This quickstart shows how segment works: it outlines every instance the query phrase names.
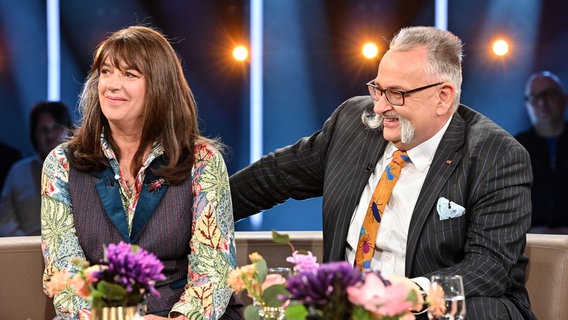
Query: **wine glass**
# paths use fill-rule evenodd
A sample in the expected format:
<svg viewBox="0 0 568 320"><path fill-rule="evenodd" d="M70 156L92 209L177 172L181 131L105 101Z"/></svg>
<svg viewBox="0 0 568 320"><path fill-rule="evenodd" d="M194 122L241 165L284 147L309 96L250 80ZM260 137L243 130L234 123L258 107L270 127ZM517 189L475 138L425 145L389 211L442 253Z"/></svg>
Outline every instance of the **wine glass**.
<svg viewBox="0 0 568 320"><path fill-rule="evenodd" d="M262 289L265 290L269 286L275 284L283 284L289 279L292 274L291 269L286 267L278 267L276 268L268 268L265 282L263 284ZM261 305L256 301L254 301L256 306L259 308L259 315L261 319L268 320L280 320L284 319L284 314L285 304L280 307L270 307L265 305Z"/></svg>
<svg viewBox="0 0 568 320"><path fill-rule="evenodd" d="M432 295L431 299L441 299L438 304L431 305L428 312L429 319L442 320L464 320L466 312L465 297L462 277L458 275L434 275L431 279L430 295Z"/></svg>

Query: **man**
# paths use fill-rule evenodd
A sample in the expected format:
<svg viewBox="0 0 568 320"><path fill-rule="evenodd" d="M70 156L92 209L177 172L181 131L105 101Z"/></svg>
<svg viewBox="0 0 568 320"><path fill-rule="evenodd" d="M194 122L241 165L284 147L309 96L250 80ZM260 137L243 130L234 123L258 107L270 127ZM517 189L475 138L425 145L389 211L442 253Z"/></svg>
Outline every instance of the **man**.
<svg viewBox="0 0 568 320"><path fill-rule="evenodd" d="M40 187L43 161L51 150L57 146L66 136L72 125L71 116L66 105L60 102L38 102L31 110L29 118L29 136L36 152L33 156L21 160L15 163L8 173L0 198L0 236L29 236L40 235L41 227L40 219L41 211L41 204Z"/></svg>
<svg viewBox="0 0 568 320"><path fill-rule="evenodd" d="M389 274L402 274L413 279L424 288L429 286L429 278L435 274L457 274L462 276L465 288L468 319L534 319L524 283L527 258L523 255L526 233L530 225L530 185L532 178L529 155L515 139L487 118L460 103L462 42L451 33L431 27L411 27L402 29L395 37L379 65L377 77L368 83L371 97L355 97L342 104L326 122L321 130L291 146L279 149L237 173L230 178L235 218L239 219L282 202L289 198L302 199L323 195L324 261L345 259L353 264L359 246L358 239L377 182L396 150L405 150L411 161L403 167L382 216L370 268Z"/></svg>
<svg viewBox="0 0 568 320"><path fill-rule="evenodd" d="M541 71L531 75L527 82L525 92L525 106L532 124L532 128L517 135L517 139L527 150L531 157L531 163L534 175L534 179L532 187L532 223L531 232L540 233L559 233L568 234L568 207L564 204L568 198L568 135L567 124L564 117L568 99L561 81L558 76L548 71Z"/></svg>

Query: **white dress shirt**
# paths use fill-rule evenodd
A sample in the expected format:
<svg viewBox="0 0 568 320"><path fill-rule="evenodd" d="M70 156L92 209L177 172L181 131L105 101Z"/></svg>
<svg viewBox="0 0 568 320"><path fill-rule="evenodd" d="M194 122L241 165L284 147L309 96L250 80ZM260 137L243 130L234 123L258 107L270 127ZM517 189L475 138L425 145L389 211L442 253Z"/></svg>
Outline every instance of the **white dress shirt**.
<svg viewBox="0 0 568 320"><path fill-rule="evenodd" d="M428 140L407 151L409 157L411 161L403 167L398 181L395 185L385 208L377 235L375 252L371 262L371 270L380 270L382 275L387 276L394 274L404 276L407 238L411 218L420 191L437 148L451 120L451 117L441 130ZM359 203L351 220L347 237L346 260L353 265L361 228L374 190L383 172L392 159L393 153L398 149L390 142L386 147L383 157L379 160L364 189ZM428 287L429 283L422 285L422 281L417 281L423 288Z"/></svg>

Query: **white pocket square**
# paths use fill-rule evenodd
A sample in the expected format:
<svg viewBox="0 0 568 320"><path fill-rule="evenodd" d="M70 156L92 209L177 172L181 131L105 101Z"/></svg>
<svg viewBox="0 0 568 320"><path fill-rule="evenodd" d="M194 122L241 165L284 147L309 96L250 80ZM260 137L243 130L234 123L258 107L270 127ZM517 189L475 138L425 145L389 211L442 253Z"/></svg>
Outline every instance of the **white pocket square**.
<svg viewBox="0 0 568 320"><path fill-rule="evenodd" d="M462 216L465 212L465 208L458 204L449 200L444 197L440 197L437 203L437 211L441 220L445 220L447 219L454 218Z"/></svg>

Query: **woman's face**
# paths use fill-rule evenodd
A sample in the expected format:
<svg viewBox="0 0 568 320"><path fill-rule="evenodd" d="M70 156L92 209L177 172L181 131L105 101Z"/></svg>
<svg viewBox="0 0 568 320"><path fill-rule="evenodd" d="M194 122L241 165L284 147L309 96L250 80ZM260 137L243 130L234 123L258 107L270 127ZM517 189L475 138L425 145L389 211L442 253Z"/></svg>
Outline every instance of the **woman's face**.
<svg viewBox="0 0 568 320"><path fill-rule="evenodd" d="M48 112L42 112L38 117L37 122L37 126L34 132L36 143L37 151L43 160L47 156L50 151L55 148L58 144L62 142L65 137L66 129L63 125L58 124L52 115Z"/></svg>
<svg viewBox="0 0 568 320"><path fill-rule="evenodd" d="M141 129L143 120L143 110L145 102L146 90L146 81L143 75L138 71L129 67L122 61L120 61L120 69L112 65L108 57L104 62L100 70L98 88L98 94L102 112L110 123L111 129L115 130L128 131L135 129Z"/></svg>

